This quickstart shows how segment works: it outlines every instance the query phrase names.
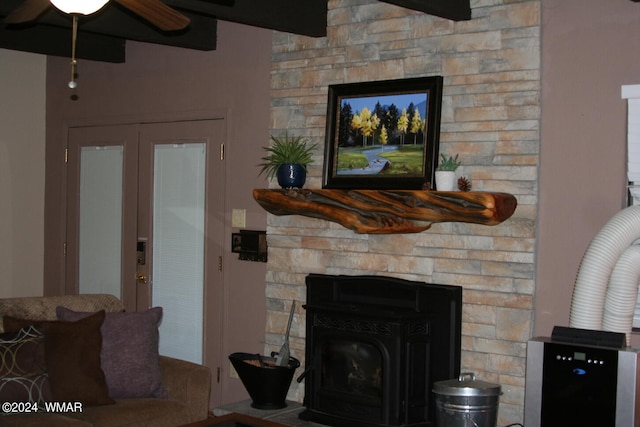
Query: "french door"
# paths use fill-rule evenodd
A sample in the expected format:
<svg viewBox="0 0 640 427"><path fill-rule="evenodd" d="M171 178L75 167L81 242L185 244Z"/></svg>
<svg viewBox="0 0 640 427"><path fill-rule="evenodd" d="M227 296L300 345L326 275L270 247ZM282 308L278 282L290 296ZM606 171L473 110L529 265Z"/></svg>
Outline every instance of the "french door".
<svg viewBox="0 0 640 427"><path fill-rule="evenodd" d="M223 119L83 127L69 128L67 213L66 274L66 293L109 293L120 297L128 311L142 311L154 306L163 306L163 318L160 328L160 354L204 364L215 370L222 363L219 351L222 332L222 274L219 268L223 253L224 211L223 204L224 176L220 150L224 128Z"/></svg>

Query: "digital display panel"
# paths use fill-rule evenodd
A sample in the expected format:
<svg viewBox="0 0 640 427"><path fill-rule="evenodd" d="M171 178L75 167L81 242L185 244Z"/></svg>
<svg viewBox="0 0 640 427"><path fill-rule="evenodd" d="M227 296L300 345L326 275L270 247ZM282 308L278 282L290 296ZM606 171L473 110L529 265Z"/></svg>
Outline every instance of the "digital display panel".
<svg viewBox="0 0 640 427"><path fill-rule="evenodd" d="M574 360L578 360L582 361L586 360L586 353L582 352L574 352Z"/></svg>

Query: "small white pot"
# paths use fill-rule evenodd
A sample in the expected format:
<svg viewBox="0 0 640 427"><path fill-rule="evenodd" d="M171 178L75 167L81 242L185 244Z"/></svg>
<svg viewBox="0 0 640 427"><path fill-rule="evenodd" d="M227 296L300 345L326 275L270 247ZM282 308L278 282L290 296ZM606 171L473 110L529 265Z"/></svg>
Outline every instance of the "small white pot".
<svg viewBox="0 0 640 427"><path fill-rule="evenodd" d="M441 191L456 191L456 175L455 171L436 171L435 174L436 186L436 190Z"/></svg>

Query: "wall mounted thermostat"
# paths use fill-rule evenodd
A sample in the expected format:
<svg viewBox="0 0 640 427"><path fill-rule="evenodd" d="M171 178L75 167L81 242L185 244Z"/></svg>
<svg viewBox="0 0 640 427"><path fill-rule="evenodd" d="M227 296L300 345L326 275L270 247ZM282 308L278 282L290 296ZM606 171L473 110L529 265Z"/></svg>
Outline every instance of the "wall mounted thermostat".
<svg viewBox="0 0 640 427"><path fill-rule="evenodd" d="M232 233L232 253L239 253L239 260L245 260L267 262L267 250L266 231L252 230L240 230L240 233Z"/></svg>

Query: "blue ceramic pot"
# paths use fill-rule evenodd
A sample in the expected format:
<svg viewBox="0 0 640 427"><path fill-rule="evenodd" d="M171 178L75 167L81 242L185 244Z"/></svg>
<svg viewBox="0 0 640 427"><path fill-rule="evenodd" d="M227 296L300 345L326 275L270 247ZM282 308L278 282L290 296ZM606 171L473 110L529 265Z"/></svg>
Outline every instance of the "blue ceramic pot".
<svg viewBox="0 0 640 427"><path fill-rule="evenodd" d="M280 186L284 189L295 188L302 188L306 180L306 170L302 165L298 164L283 164L278 167L277 172L277 181Z"/></svg>

